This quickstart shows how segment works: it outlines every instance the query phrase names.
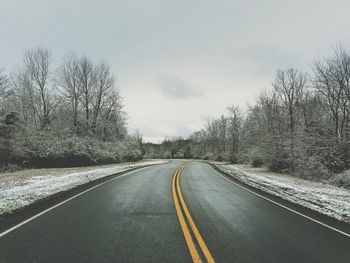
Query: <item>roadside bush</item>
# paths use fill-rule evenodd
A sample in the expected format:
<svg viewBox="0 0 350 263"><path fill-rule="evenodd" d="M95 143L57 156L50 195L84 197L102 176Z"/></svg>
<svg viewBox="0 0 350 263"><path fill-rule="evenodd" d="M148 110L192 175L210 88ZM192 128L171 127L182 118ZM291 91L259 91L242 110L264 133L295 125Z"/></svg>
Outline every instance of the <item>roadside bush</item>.
<svg viewBox="0 0 350 263"><path fill-rule="evenodd" d="M228 157L227 160L232 164L233 164L239 163L239 158L237 154L234 154L230 153L229 155L228 153Z"/></svg>
<svg viewBox="0 0 350 263"><path fill-rule="evenodd" d="M264 163L263 157L260 150L255 147L251 147L253 148L246 149L238 154L238 158L239 163L248 164L252 165L254 167L261 167Z"/></svg>
<svg viewBox="0 0 350 263"><path fill-rule="evenodd" d="M216 159L213 153L209 152L204 156L204 158L202 159L207 160L215 160Z"/></svg>
<svg viewBox="0 0 350 263"><path fill-rule="evenodd" d="M10 172L14 172L22 169L21 167L15 164L14 164L9 163L5 164L1 166L0 167L0 173Z"/></svg>
<svg viewBox="0 0 350 263"><path fill-rule="evenodd" d="M318 158L312 157L309 158L305 160L298 160L296 163L296 167L293 173L294 176L299 177L305 179L319 180L329 178L330 174L327 169Z"/></svg>
<svg viewBox="0 0 350 263"><path fill-rule="evenodd" d="M220 155L216 157L215 160L216 161L221 162L225 159Z"/></svg>
<svg viewBox="0 0 350 263"><path fill-rule="evenodd" d="M286 155L284 159L283 156L276 156L276 157L269 160L267 164L269 169L274 172L287 172L290 168L291 166L289 160L287 156Z"/></svg>
<svg viewBox="0 0 350 263"><path fill-rule="evenodd" d="M168 151L164 154L164 158L167 159L171 159L172 157L170 152Z"/></svg>
<svg viewBox="0 0 350 263"><path fill-rule="evenodd" d="M333 179L330 180L331 183L339 187L343 187L349 189L350 189L350 170L348 170L340 174L335 175Z"/></svg>
<svg viewBox="0 0 350 263"><path fill-rule="evenodd" d="M348 143L344 140L340 143L336 142L338 141L334 139L325 139L325 140L324 144L321 144L322 147L319 146L320 149L317 153L323 165L332 173L337 174L343 172L347 169L347 164L350 153L349 152L349 147Z"/></svg>
<svg viewBox="0 0 350 263"><path fill-rule="evenodd" d="M82 166L97 164L97 163L94 157L96 149L93 143L78 137L64 138L56 138L49 134L40 133L36 136L31 138L31 140L27 142L27 146L30 152L30 155L28 159L28 164L29 166L45 168L50 167L59 167Z"/></svg>
<svg viewBox="0 0 350 263"><path fill-rule="evenodd" d="M294 160L291 154L290 148L287 142L279 140L281 139L276 137L277 143L270 147L264 146L267 147L263 151L259 152L261 157L264 161L264 162L271 171L276 172L280 172L284 173L286 172L290 172L294 170Z"/></svg>
<svg viewBox="0 0 350 263"><path fill-rule="evenodd" d="M139 161L142 160L142 156L140 151L135 151L137 150L130 152L123 156L123 160L129 162Z"/></svg>
<svg viewBox="0 0 350 263"><path fill-rule="evenodd" d="M330 172L335 173L339 173L344 171L346 167L346 165L342 157L342 154L338 152L334 152L323 158L324 160L325 165Z"/></svg>
<svg viewBox="0 0 350 263"><path fill-rule="evenodd" d="M244 164L251 164L251 160L250 155L246 152L248 151L240 151L239 153L238 151L237 158L237 163Z"/></svg>
<svg viewBox="0 0 350 263"><path fill-rule="evenodd" d="M9 140L2 140L4 139L0 140L0 165L5 165L9 163L15 163L20 159L23 154L23 152L19 148L14 146L12 142Z"/></svg>
<svg viewBox="0 0 350 263"><path fill-rule="evenodd" d="M27 133L20 137L25 139L18 140L14 139L0 140L0 165L15 164L24 167L36 167L40 168L59 167L90 166L88 165L115 163L126 161L137 161L141 160L143 156L138 143L132 138L128 138L124 140L109 142L103 142L92 138L75 136L69 137L58 136L46 131L44 132L32 131L32 133Z"/></svg>
<svg viewBox="0 0 350 263"><path fill-rule="evenodd" d="M251 160L251 165L254 167L261 167L264 163L263 157L261 153L258 149L252 149L249 154L250 162Z"/></svg>
<svg viewBox="0 0 350 263"><path fill-rule="evenodd" d="M256 157L258 158L254 158L252 161L252 166L255 167L261 167L264 163L262 159L263 158Z"/></svg>
<svg viewBox="0 0 350 263"><path fill-rule="evenodd" d="M28 153L26 148L21 144L21 140L16 139L19 137L22 137L26 134L21 124L18 113L14 112L11 112L0 118L0 166L4 166L7 167L13 163L17 164L21 164L25 161L25 157Z"/></svg>

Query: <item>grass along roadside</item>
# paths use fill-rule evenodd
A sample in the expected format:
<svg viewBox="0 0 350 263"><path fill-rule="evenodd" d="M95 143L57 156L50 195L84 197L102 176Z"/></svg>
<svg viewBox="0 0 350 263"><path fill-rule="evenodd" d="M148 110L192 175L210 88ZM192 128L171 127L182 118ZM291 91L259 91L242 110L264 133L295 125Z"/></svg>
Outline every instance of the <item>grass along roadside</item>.
<svg viewBox="0 0 350 263"><path fill-rule="evenodd" d="M4 173L0 174L0 215L28 205L59 192L71 189L75 187L106 176L139 167L155 164L159 164L167 162L166 160L143 160L143 161L132 163L124 163L94 166L67 168L31 169L23 170L10 173Z"/></svg>

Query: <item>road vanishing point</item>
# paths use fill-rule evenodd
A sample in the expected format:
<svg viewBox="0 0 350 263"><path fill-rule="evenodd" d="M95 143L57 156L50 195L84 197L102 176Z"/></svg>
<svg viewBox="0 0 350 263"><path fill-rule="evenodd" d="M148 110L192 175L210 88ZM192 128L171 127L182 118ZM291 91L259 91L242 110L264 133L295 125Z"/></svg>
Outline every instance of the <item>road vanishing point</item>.
<svg viewBox="0 0 350 263"><path fill-rule="evenodd" d="M147 167L118 176L99 184L47 209L0 233L0 263L27 262L95 262L264 262L318 262L350 262L350 237L348 233L326 225L317 220L272 201L238 184L217 172L208 163L198 162L175 161L165 164Z"/></svg>

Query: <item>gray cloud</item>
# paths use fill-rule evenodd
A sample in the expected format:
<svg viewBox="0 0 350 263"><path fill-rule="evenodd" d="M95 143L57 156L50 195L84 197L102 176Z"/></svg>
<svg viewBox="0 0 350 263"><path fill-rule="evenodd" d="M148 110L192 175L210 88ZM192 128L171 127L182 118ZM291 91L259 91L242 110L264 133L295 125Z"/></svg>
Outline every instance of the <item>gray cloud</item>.
<svg viewBox="0 0 350 263"><path fill-rule="evenodd" d="M196 90L191 84L186 81L175 75L160 75L157 79L157 85L161 92L166 96L176 98L188 98L197 97L201 95L201 93Z"/></svg>
<svg viewBox="0 0 350 263"><path fill-rule="evenodd" d="M260 76L265 76L270 77L275 73L276 69L281 69L295 67L302 71L309 71L309 65L302 63L306 60L296 52L290 49L286 48L279 47L272 44L258 43L253 44L242 47L234 47L231 53L230 57L237 62L239 62L241 72L241 75L249 75L257 77Z"/></svg>

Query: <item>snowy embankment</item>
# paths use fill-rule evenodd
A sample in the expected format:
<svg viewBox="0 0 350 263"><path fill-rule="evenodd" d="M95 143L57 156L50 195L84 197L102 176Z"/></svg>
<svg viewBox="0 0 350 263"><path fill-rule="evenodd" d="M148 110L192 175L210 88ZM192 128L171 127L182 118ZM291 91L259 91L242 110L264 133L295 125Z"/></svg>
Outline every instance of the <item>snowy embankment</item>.
<svg viewBox="0 0 350 263"><path fill-rule="evenodd" d="M149 160L136 163L109 165L94 167L65 168L59 169L41 169L25 170L13 173L0 174L0 215L28 205L56 193L70 189L75 187L103 177L136 168L149 165L169 162L165 160Z"/></svg>
<svg viewBox="0 0 350 263"><path fill-rule="evenodd" d="M325 183L308 181L283 174L269 172L265 169L261 168L252 168L251 166L243 165L230 165L217 163L213 163L216 167L230 175L235 179L271 194L278 196L284 199L311 209L323 214L336 218L336 219L350 223L350 190L338 187Z"/></svg>

